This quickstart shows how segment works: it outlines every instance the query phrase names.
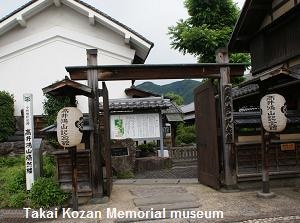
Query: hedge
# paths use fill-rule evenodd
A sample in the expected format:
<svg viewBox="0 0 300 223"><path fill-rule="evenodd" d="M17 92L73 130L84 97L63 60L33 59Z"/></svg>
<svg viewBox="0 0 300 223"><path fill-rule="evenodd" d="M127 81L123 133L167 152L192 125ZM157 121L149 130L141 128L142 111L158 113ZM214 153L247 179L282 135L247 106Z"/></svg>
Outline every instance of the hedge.
<svg viewBox="0 0 300 223"><path fill-rule="evenodd" d="M14 133L15 129L14 107L14 99L13 95L5 91L0 91L0 142L6 140L8 136L12 135Z"/></svg>

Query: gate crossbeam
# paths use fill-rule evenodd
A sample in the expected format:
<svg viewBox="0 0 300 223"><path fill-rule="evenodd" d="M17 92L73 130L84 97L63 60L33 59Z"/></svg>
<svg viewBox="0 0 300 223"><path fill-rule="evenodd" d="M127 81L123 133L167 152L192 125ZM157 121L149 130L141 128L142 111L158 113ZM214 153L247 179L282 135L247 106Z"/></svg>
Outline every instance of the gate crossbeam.
<svg viewBox="0 0 300 223"><path fill-rule="evenodd" d="M156 64L122 65L79 66L74 66L66 67L67 72L69 72L72 80L87 80L87 74L89 70L97 70L98 80L101 81L128 80L138 80L161 79L181 79L186 78L190 79L205 78L220 78L220 67L226 67L230 68L230 76L243 76L246 64L218 63L208 63L206 64Z"/></svg>

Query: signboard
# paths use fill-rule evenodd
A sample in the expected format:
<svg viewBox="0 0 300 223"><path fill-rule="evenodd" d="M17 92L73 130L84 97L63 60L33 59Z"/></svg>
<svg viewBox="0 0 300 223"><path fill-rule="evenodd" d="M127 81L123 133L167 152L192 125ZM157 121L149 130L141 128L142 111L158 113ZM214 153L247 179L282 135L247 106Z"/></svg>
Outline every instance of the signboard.
<svg viewBox="0 0 300 223"><path fill-rule="evenodd" d="M280 132L284 130L286 126L287 121L286 114L286 102L284 97L278 94L268 94L263 97L260 102L261 114L261 118L264 129L268 132Z"/></svg>
<svg viewBox="0 0 300 223"><path fill-rule="evenodd" d="M34 166L33 145L34 132L33 105L33 98L32 94L24 94L23 96L24 110L24 140L25 146L24 144L25 152L25 161L26 181L26 186L27 190L30 190L34 181Z"/></svg>
<svg viewBox="0 0 300 223"><path fill-rule="evenodd" d="M111 148L111 156L116 156L114 157L121 156L127 156L129 155L128 148L124 147L126 148Z"/></svg>
<svg viewBox="0 0 300 223"><path fill-rule="evenodd" d="M284 144L281 144L281 151L294 151L295 149L295 143L288 143Z"/></svg>
<svg viewBox="0 0 300 223"><path fill-rule="evenodd" d="M124 139L128 138L137 139L156 138L160 138L160 130L159 113L150 113L146 114L136 114L114 115L110 115L111 133L111 139Z"/></svg>
<svg viewBox="0 0 300 223"><path fill-rule="evenodd" d="M73 147L81 143L82 138L83 120L83 115L80 110L74 107L64 107L58 112L57 119L57 136L59 144L65 148Z"/></svg>

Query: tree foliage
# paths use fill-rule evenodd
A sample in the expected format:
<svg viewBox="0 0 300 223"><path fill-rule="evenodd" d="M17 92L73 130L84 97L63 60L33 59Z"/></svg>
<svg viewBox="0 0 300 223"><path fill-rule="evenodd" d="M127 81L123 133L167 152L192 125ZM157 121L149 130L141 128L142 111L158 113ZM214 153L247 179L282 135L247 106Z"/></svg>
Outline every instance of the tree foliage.
<svg viewBox="0 0 300 223"><path fill-rule="evenodd" d="M165 94L165 97L170 98L170 100L174 102L179 106L183 105L184 104L184 100L182 96L173 92L169 92Z"/></svg>
<svg viewBox="0 0 300 223"><path fill-rule="evenodd" d="M15 129L14 109L14 96L11 94L5 91L0 91L0 142L6 140L8 136L12 135L14 133Z"/></svg>
<svg viewBox="0 0 300 223"><path fill-rule="evenodd" d="M44 114L48 125L51 125L55 123L56 121L57 115L60 109L61 109L64 107L72 106L71 103L70 98L66 96L61 97L57 97L57 98L51 95L47 94L45 95L45 99L43 103Z"/></svg>
<svg viewBox="0 0 300 223"><path fill-rule="evenodd" d="M171 47L178 50L184 54L189 53L198 57L198 61L202 63L215 63L215 51L219 48L226 46L230 38L231 33L238 17L239 11L238 7L234 4L232 0L185 0L185 6L188 10L189 18L185 20L179 20L175 26L169 27L169 35L171 39ZM245 62L249 63L250 59L249 55L245 54L236 54L231 56L231 62Z"/></svg>
<svg viewBox="0 0 300 223"><path fill-rule="evenodd" d="M177 127L176 134L176 145L180 145L187 144L196 143L196 134L195 125L187 126L184 125L184 123L180 123Z"/></svg>

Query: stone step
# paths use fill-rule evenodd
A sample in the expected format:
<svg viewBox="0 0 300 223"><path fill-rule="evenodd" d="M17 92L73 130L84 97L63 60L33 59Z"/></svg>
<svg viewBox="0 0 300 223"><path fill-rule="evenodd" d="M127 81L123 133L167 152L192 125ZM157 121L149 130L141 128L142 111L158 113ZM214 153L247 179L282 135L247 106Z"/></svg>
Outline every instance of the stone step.
<svg viewBox="0 0 300 223"><path fill-rule="evenodd" d="M17 131L13 134L16 136L24 136L24 131Z"/></svg>
<svg viewBox="0 0 300 223"><path fill-rule="evenodd" d="M172 164L173 167L182 166L184 167L189 166L195 166L197 165L197 161L196 160L190 161L180 161L176 160L178 161L173 161Z"/></svg>
<svg viewBox="0 0 300 223"><path fill-rule="evenodd" d="M7 142L11 142L24 141L24 135L20 136L22 135L12 135L14 136L10 136L7 138Z"/></svg>

